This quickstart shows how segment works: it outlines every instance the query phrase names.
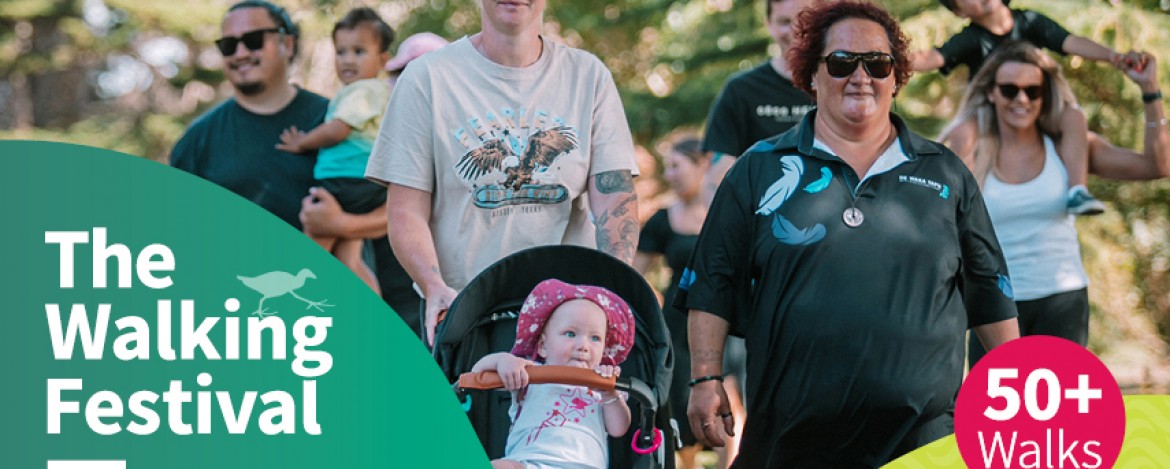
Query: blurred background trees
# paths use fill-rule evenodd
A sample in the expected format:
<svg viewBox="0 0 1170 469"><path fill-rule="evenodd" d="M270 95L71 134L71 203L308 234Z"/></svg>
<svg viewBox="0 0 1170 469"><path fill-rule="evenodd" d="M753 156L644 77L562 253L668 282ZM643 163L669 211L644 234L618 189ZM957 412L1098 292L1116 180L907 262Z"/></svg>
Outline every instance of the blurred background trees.
<svg viewBox="0 0 1170 469"><path fill-rule="evenodd" d="M112 149L164 162L171 146L192 118L232 93L221 72L221 58L211 42L219 36L219 20L232 1L133 0L0 0L0 138L65 141ZM762 0L630 0L612 3L589 0L549 0L545 33L600 56L615 75L636 141L647 148L677 128L700 129L713 100L730 73L750 68L776 51L764 28ZM1170 313L1170 181L1118 184L1092 179L1091 190L1114 208L1104 216L1078 221L1092 284L1093 319L1091 347L1109 363L1122 382L1170 382L1166 369ZM1141 49L1157 54L1164 91L1170 89L1170 0L1015 0L1012 6L1042 11L1072 31L1120 50ZM1140 146L1144 121L1137 87L1109 66L1061 57L1066 72L1090 120L1090 127L1124 146ZM328 96L336 90L330 32L333 21L360 2L329 0L278 0L302 27L302 51L294 73L300 85ZM394 0L370 3L403 36L429 30L451 39L479 30L479 11L474 0ZM965 69L948 76L932 73L916 76L896 102L897 109L919 132L933 136L953 112L967 79ZM916 49L937 46L965 23L932 0L884 1L902 22Z"/></svg>

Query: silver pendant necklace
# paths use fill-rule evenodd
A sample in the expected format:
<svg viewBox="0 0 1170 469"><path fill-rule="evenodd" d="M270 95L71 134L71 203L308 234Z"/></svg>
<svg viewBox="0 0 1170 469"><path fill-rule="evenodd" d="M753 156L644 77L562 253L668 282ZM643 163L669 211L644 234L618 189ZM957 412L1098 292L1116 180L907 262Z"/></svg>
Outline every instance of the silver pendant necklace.
<svg viewBox="0 0 1170 469"><path fill-rule="evenodd" d="M846 190L849 197L851 206L843 212L842 217L844 224L851 228L857 228L864 222L865 218L864 213L856 207L858 196L847 187L847 179L845 178L844 169L842 169L843 176L842 179L842 187ZM868 179L858 187L857 194L861 191L868 182Z"/></svg>
<svg viewBox="0 0 1170 469"><path fill-rule="evenodd" d="M864 214L858 209L854 207L850 207L844 211L842 217L845 224L851 228L855 228L861 225L864 221Z"/></svg>

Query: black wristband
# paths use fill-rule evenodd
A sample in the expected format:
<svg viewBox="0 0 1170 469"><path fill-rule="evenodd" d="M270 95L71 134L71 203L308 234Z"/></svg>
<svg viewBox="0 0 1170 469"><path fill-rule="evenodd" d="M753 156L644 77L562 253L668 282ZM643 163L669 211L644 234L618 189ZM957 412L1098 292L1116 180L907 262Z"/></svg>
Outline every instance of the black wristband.
<svg viewBox="0 0 1170 469"><path fill-rule="evenodd" d="M708 375L693 379L688 382L688 387L692 387L700 383L713 380L722 382L724 380L723 376L719 375Z"/></svg>
<svg viewBox="0 0 1170 469"><path fill-rule="evenodd" d="M1142 93L1142 99L1143 103L1150 103L1163 97L1162 92L1160 90L1150 93Z"/></svg>

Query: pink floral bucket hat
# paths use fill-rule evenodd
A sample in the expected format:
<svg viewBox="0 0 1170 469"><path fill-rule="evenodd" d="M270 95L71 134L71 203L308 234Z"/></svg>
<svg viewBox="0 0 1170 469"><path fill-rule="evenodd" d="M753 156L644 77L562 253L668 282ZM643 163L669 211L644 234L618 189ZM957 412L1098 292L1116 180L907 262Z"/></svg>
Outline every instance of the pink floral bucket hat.
<svg viewBox="0 0 1170 469"><path fill-rule="evenodd" d="M511 354L534 360L537 354L537 345L546 323L556 308L568 301L576 299L583 299L593 302L605 312L607 319L607 331L601 363L605 365L618 365L624 361L632 348L635 336L635 322L631 311L627 303L613 292L602 287L570 284L554 279L550 279L540 282L527 297L520 312L517 327L517 337Z"/></svg>

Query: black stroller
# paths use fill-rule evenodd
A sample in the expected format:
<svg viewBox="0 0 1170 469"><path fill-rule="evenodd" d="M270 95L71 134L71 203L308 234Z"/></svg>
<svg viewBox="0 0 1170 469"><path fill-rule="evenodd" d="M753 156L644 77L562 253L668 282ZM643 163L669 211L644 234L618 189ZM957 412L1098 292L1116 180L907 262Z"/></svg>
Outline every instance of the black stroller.
<svg viewBox="0 0 1170 469"><path fill-rule="evenodd" d="M615 387L630 394L629 402L633 418L630 431L620 439L610 439L610 468L674 468L675 439L668 416L657 414L669 395L673 360L668 333L654 292L637 271L613 257L595 250L576 246L544 246L524 250L500 260L477 275L457 297L436 331L434 355L458 394L489 458L495 459L503 456L510 423L507 413L512 397L506 392L462 389L457 381L461 373L468 372L478 359L490 353L510 350L514 342L517 317L523 302L531 290L543 280L554 278L570 283L603 286L626 300L635 316L636 337L633 348L622 367L622 374Z"/></svg>

